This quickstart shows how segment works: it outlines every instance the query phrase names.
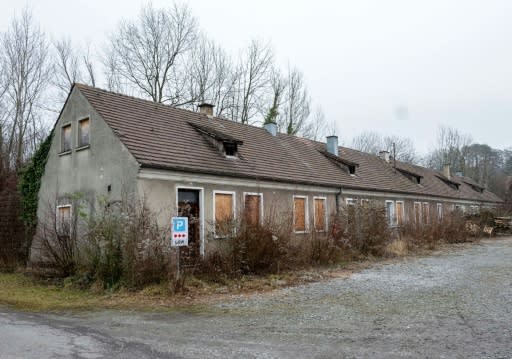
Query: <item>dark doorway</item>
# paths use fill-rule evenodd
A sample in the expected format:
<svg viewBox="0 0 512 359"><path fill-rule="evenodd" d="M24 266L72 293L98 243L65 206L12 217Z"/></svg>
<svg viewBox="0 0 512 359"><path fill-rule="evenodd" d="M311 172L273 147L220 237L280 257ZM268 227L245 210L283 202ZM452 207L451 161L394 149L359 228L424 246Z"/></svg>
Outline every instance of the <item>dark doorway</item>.
<svg viewBox="0 0 512 359"><path fill-rule="evenodd" d="M186 266L190 266L195 264L200 255L201 239L201 229L200 222L201 218L200 197L200 190L192 189L178 189L178 216L183 217L188 217L189 229L189 246L181 248L181 263Z"/></svg>

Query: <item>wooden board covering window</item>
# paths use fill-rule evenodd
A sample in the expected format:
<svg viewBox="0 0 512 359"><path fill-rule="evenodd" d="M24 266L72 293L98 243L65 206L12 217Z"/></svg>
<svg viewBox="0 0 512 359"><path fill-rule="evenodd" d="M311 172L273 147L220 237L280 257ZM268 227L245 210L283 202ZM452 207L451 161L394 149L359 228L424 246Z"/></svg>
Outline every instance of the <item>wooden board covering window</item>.
<svg viewBox="0 0 512 359"><path fill-rule="evenodd" d="M59 235L70 235L71 229L71 208L72 207L68 206L57 207L57 231Z"/></svg>
<svg viewBox="0 0 512 359"><path fill-rule="evenodd" d="M422 212L423 222L424 224L428 224L429 218L429 204L427 203L423 203L422 206Z"/></svg>
<svg viewBox="0 0 512 359"><path fill-rule="evenodd" d="M305 205L306 199L304 198L294 198L294 227L295 231L300 232L304 232L306 229L306 218L305 212L306 208Z"/></svg>
<svg viewBox="0 0 512 359"><path fill-rule="evenodd" d="M403 202L396 202L396 208L397 224L400 225L398 226L403 225L404 221L403 214L404 214L403 207Z"/></svg>
<svg viewBox="0 0 512 359"><path fill-rule="evenodd" d="M230 223L233 218L233 194L223 193L215 193L215 233L218 235L226 235L230 230Z"/></svg>
<svg viewBox="0 0 512 359"><path fill-rule="evenodd" d="M317 198L314 200L315 226L315 230L318 231L324 231L326 227L325 216L325 199L321 199Z"/></svg>
<svg viewBox="0 0 512 359"><path fill-rule="evenodd" d="M63 152L71 150L71 124L65 126L63 126L62 129L61 150Z"/></svg>
<svg viewBox="0 0 512 359"><path fill-rule="evenodd" d="M421 216L421 207L420 203L414 203L415 221L416 224L420 224Z"/></svg>
<svg viewBox="0 0 512 359"><path fill-rule="evenodd" d="M84 119L79 122L79 146L84 146L89 145L89 141L90 123L89 119Z"/></svg>
<svg viewBox="0 0 512 359"><path fill-rule="evenodd" d="M260 224L261 204L261 197L258 195L245 195L245 218L248 224L253 225Z"/></svg>

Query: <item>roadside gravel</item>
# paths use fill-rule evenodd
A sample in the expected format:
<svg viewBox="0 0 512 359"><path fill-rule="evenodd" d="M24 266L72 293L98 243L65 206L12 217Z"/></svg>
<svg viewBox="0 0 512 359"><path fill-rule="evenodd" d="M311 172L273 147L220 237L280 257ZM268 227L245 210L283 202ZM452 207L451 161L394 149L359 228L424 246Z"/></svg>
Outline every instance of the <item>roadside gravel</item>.
<svg viewBox="0 0 512 359"><path fill-rule="evenodd" d="M137 357L186 358L342 358L512 358L512 238L495 240L486 240L476 244L458 246L429 257L410 258L387 264L378 264L349 277L278 290L263 295L239 296L225 302L212 304L192 312L182 312L169 314L112 312L86 313L79 315L33 315L29 318L23 317L23 321L45 326L54 331L73 329L77 333L102 343L91 357L124 357L130 348L138 350ZM8 324L0 323L0 354L2 350L2 330L8 330ZM6 311L3 315L9 318L25 315Z"/></svg>

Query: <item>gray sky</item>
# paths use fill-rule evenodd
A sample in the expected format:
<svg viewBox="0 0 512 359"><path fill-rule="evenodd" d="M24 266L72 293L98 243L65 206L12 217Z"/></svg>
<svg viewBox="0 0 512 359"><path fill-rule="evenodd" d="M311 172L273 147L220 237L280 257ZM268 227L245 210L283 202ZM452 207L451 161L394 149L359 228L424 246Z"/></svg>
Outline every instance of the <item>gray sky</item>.
<svg viewBox="0 0 512 359"><path fill-rule="evenodd" d="M324 108L327 119L336 121L340 138L346 143L356 134L365 130L373 130L385 134L411 137L420 151L425 152L434 142L438 124L454 127L471 135L475 141L485 143L497 148L512 147L512 1L486 0L442 0L416 1L412 0L294 1L266 0L251 1L221 0L189 0L188 4L199 21L200 27L227 50L235 54L254 37L271 41L276 52L278 62L284 66L288 63L301 69L305 74L312 98ZM37 1L3 0L0 4L0 31L4 31L13 15L27 4L33 9L34 16L45 31L53 36L67 35L77 44L89 43L100 49L107 33L123 18L135 18L145 1L75 0L41 0ZM171 2L153 0L155 6L168 6Z"/></svg>

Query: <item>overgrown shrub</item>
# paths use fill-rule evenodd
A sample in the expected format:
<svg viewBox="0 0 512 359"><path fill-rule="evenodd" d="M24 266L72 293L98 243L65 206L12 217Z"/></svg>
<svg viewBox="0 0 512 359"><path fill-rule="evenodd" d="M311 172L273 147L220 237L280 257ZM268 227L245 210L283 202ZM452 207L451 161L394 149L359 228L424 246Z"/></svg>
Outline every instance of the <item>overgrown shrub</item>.
<svg viewBox="0 0 512 359"><path fill-rule="evenodd" d="M88 231L84 238L80 263L80 274L89 281L99 281L107 288L111 288L121 284L129 288L139 288L145 285L159 282L167 279L167 269L169 255L166 251L167 245L164 237L157 225L153 215L147 208L143 202L134 204L124 203L116 205L105 205L103 209L88 220Z"/></svg>
<svg viewBox="0 0 512 359"><path fill-rule="evenodd" d="M434 248L442 242L447 243L461 243L467 241L469 235L467 221L460 212L453 211L455 212L446 213L441 220L437 220L433 219L431 223L426 223L418 224L411 221L405 224L399 229L399 233L402 239L409 241L412 246L419 246L429 248Z"/></svg>

